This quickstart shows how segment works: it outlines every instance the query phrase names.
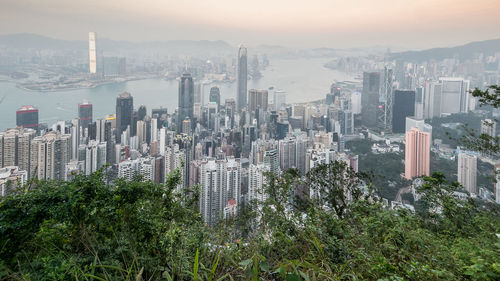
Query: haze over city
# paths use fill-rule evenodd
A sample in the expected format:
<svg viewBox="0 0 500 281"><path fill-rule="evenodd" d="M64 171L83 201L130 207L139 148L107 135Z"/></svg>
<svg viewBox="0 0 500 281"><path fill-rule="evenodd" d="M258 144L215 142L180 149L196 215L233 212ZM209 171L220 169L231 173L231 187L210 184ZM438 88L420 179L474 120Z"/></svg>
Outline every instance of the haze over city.
<svg viewBox="0 0 500 281"><path fill-rule="evenodd" d="M252 45L264 44L283 45L293 47L326 47L343 48L381 46L399 49L417 49L458 45L473 41L500 38L500 18L498 14L500 2L495 0L468 1L464 0L422 0L418 1L404 0L373 1L369 0L340 1L324 0L279 0L269 1L213 0L199 1L195 0L175 1L147 0L141 1L127 0L121 1L77 0L73 1L55 0L38 1L34 0L2 0L0 12L0 34L17 33L34 33L61 39L77 40L89 30L96 30L102 38L132 41L201 40L224 40L236 45L242 42Z"/></svg>
<svg viewBox="0 0 500 281"><path fill-rule="evenodd" d="M153 280L236 281L259 280L282 281L387 280L500 280L500 125L500 0L423 0L244 0L0 0L0 280Z"/></svg>

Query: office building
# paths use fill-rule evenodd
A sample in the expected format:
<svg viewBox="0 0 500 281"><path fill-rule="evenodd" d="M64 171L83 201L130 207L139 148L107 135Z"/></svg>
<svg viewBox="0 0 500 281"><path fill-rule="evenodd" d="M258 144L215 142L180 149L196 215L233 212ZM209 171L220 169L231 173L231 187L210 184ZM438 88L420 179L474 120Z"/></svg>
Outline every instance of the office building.
<svg viewBox="0 0 500 281"><path fill-rule="evenodd" d="M276 90L273 95L274 95L273 101L274 103L274 109L278 112L281 108L286 106L286 96L287 96L286 92L280 90Z"/></svg>
<svg viewBox="0 0 500 281"><path fill-rule="evenodd" d="M190 73L184 71L179 82L178 104L177 129L178 132L181 132L182 128L183 121L187 119L193 120L194 116L193 117L194 96L194 86L193 79Z"/></svg>
<svg viewBox="0 0 500 281"><path fill-rule="evenodd" d="M417 128L411 128L405 135L405 173L404 177L409 180L410 180L416 177L425 176L430 176L430 155L431 137L429 133L421 131Z"/></svg>
<svg viewBox="0 0 500 281"><path fill-rule="evenodd" d="M379 119L381 124L382 129L388 132L392 131L391 125L392 127L393 113L394 105L393 82L393 70L387 67L384 67L384 78L383 82L381 86L381 99L383 100L384 104L382 108L383 110L383 114L381 114Z"/></svg>
<svg viewBox="0 0 500 281"><path fill-rule="evenodd" d="M216 86L215 86L210 89L209 100L209 102L215 102L219 108L220 106L220 88Z"/></svg>
<svg viewBox="0 0 500 281"><path fill-rule="evenodd" d="M96 45L97 37L95 32L89 32L89 70L90 74L96 74L97 72L97 52Z"/></svg>
<svg viewBox="0 0 500 281"><path fill-rule="evenodd" d="M31 105L25 105L27 106L23 106L16 111L16 126L26 128L30 128L36 130L38 130L39 122L39 110L33 106Z"/></svg>
<svg viewBox="0 0 500 281"><path fill-rule="evenodd" d="M126 92L122 92L117 98L116 103L116 142L119 143L121 142L121 136L123 132L127 131L127 128L131 126L132 121L133 105L133 98L130 93Z"/></svg>
<svg viewBox="0 0 500 281"><path fill-rule="evenodd" d="M457 179L459 183L463 186L465 190L472 194L478 194L477 181L477 156L470 152L464 151L460 151L458 155L458 164Z"/></svg>
<svg viewBox="0 0 500 281"><path fill-rule="evenodd" d="M380 72L363 72L363 81L362 100L361 98L362 106L361 112L362 116L362 125L368 128L372 128L376 127L377 123L377 116L378 106L380 105L379 101L380 79Z"/></svg>
<svg viewBox="0 0 500 281"><path fill-rule="evenodd" d="M252 113L256 111L257 109L258 108L264 111L267 111L268 105L268 91L266 90L261 90L251 89L250 91L249 89L248 104L248 111Z"/></svg>
<svg viewBox="0 0 500 281"><path fill-rule="evenodd" d="M353 114L361 114L362 104L362 94L358 92L353 92L350 97L351 99L351 109Z"/></svg>
<svg viewBox="0 0 500 281"><path fill-rule="evenodd" d="M89 103L85 101L84 102L78 105L78 115L80 122L80 126L84 128L87 128L89 124L93 123L93 109L92 104Z"/></svg>
<svg viewBox="0 0 500 281"><path fill-rule="evenodd" d="M405 133L405 125L406 117L410 116L414 116L415 112L415 91L405 90L394 90L394 97L392 115L392 133Z"/></svg>
<svg viewBox="0 0 500 281"><path fill-rule="evenodd" d="M238 110L241 110L246 107L247 103L247 81L248 77L247 72L247 50L244 45L240 45L238 53L237 79L237 94L236 101Z"/></svg>
<svg viewBox="0 0 500 281"><path fill-rule="evenodd" d="M469 100L470 96L469 91L469 81L462 78L454 78L449 77L445 78L440 78L439 81L441 85L441 107L440 111L441 115L447 115L455 113L464 113L468 112L469 106Z"/></svg>

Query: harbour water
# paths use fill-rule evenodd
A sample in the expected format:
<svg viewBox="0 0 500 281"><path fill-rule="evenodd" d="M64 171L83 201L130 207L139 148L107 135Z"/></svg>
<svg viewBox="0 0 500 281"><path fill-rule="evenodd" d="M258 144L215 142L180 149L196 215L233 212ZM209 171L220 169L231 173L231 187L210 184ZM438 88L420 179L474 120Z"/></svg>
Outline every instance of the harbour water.
<svg viewBox="0 0 500 281"><path fill-rule="evenodd" d="M85 99L93 104L94 118L101 118L108 114L114 114L117 95L124 91L130 92L134 98L134 108L144 104L150 113L151 108L167 107L169 113L174 111L177 106L178 98L178 81L174 80L167 81L159 79L147 79L102 85L94 88L52 92L43 92L29 91L18 88L14 83L6 82L0 82L0 130L15 126L15 111L23 105L33 105L39 108L39 122L50 125L59 120L71 120L77 116L77 105ZM328 69L323 66L329 59L276 59L270 61L270 65L262 72L263 77L257 80L248 80L248 89L267 89L271 87L287 92L287 102L291 103L312 101L324 98L331 84L335 81L355 80L353 76L339 71ZM210 87L215 85L219 86L221 91L221 102L226 98L236 98L236 83L213 83L203 86L204 99L207 103ZM268 100L272 102L272 95Z"/></svg>

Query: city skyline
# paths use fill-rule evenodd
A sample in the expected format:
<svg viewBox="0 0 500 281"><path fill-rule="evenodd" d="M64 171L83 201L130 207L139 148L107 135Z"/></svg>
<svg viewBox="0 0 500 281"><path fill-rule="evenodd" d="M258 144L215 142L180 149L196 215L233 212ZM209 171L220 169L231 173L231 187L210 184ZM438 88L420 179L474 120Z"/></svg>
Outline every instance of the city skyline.
<svg viewBox="0 0 500 281"><path fill-rule="evenodd" d="M91 30L98 32L102 38L138 41L179 40L226 40L235 45L241 42L251 45L260 44L274 44L296 47L328 47L343 48L377 46L388 46L405 49L417 49L450 46L473 41L500 38L500 31L496 28L500 23L500 19L494 14L500 7L500 2L491 0L480 0L481 3L466 1L400 1L390 0L381 2L360 0L347 2L315 0L306 5L301 1L255 1L250 5L237 1L185 1L181 2L148 0L144 3L121 1L73 1L69 3L58 0L40 2L28 0L18 1L5 0L0 14L1 34L16 33L36 33L56 38L74 40L79 38L79 33L85 33ZM255 14L259 14L259 21L255 21ZM59 7L55 11L52 7Z"/></svg>

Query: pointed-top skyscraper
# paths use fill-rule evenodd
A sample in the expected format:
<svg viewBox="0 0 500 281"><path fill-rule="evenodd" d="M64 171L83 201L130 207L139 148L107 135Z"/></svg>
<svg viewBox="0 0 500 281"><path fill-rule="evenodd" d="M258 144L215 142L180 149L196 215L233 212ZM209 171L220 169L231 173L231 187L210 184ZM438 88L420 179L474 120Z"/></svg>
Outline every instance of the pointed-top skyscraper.
<svg viewBox="0 0 500 281"><path fill-rule="evenodd" d="M247 103L247 49L242 43L239 47L238 56L238 65L237 72L238 76L237 85L237 95L236 99L238 110L240 110L246 107Z"/></svg>
<svg viewBox="0 0 500 281"><path fill-rule="evenodd" d="M179 84L178 109L177 124L177 128L178 132L181 132L182 128L183 121L189 118L191 121L193 118L194 94L194 86L193 79L190 73L186 70L182 75Z"/></svg>

